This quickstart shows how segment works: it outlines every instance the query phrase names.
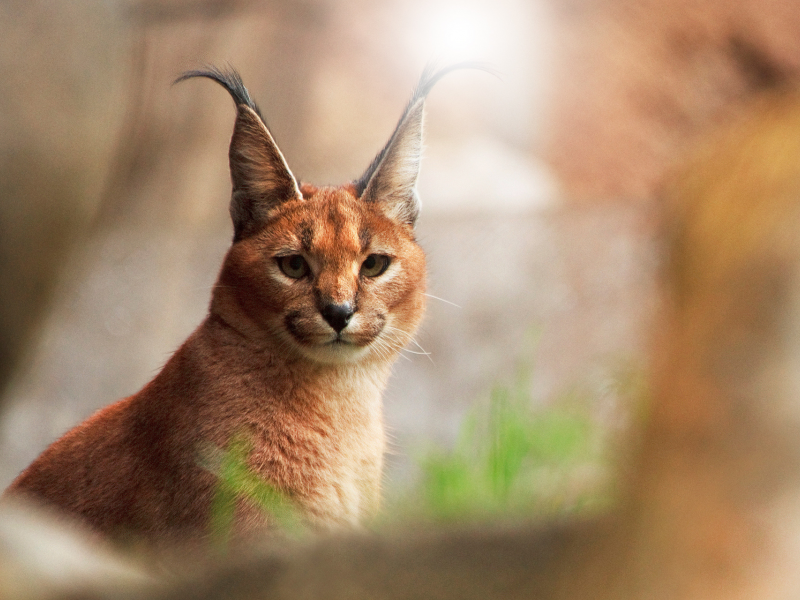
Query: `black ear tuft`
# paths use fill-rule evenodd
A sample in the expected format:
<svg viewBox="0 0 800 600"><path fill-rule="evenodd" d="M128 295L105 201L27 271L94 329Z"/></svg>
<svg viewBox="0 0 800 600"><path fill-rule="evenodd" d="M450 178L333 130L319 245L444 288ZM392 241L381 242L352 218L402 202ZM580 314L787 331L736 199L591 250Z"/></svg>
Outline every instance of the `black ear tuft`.
<svg viewBox="0 0 800 600"><path fill-rule="evenodd" d="M439 69L429 64L424 70L411 98L387 144L376 156L364 173L354 184L357 195L367 202L380 202L385 208L386 214L396 220L413 226L419 214L420 204L416 189L416 184L421 159L424 109L424 102L429 92L440 79L454 70L463 69L478 69L497 75L492 66L476 62L461 62Z"/></svg>
<svg viewBox="0 0 800 600"><path fill-rule="evenodd" d="M232 69L225 70L210 67L202 70L189 71L180 76L174 83L197 77L204 77L217 82L229 92L237 106L237 117L229 151L230 168L233 187L230 211L234 227L234 241L239 240L258 230L268 219L273 209L290 199L303 199L297 183L263 119L257 106L251 98L238 73Z"/></svg>
<svg viewBox="0 0 800 600"><path fill-rule="evenodd" d="M229 92L237 106L246 106L255 112L263 122L263 117L257 105L251 98L243 82L239 73L233 68L222 69L214 66L209 66L204 69L196 70L192 70L182 73L172 84L176 84L191 78L207 78L217 82Z"/></svg>

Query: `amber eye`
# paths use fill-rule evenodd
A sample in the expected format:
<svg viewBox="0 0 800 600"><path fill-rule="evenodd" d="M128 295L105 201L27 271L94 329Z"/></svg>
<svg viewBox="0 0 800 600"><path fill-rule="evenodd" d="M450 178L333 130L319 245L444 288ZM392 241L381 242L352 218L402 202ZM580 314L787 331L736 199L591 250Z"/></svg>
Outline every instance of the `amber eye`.
<svg viewBox="0 0 800 600"><path fill-rule="evenodd" d="M368 277L376 277L384 273L390 264L390 259L388 256L376 254L371 254L363 261L361 268L361 275Z"/></svg>
<svg viewBox="0 0 800 600"><path fill-rule="evenodd" d="M281 256L277 258L278 264L282 272L288 277L295 279L300 279L309 273L310 269L308 264L304 258L300 255Z"/></svg>

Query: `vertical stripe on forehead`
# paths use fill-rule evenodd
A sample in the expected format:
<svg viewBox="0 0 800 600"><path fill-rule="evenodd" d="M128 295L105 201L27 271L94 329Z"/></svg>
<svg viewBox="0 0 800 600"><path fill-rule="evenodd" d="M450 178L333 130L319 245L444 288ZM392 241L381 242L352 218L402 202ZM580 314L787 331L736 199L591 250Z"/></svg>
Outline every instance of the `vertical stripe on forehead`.
<svg viewBox="0 0 800 600"><path fill-rule="evenodd" d="M357 252L359 249L358 235L361 222L361 216L357 210L353 210L345 204L339 203L329 205L325 221L322 224L325 229L330 240L335 242L337 246Z"/></svg>
<svg viewBox="0 0 800 600"><path fill-rule="evenodd" d="M340 221L328 224L332 229L333 234L332 238L338 247L346 251L357 253L360 249L358 224L351 219L344 219Z"/></svg>
<svg viewBox="0 0 800 600"><path fill-rule="evenodd" d="M300 225L298 232L302 249L310 253L313 240L313 228L311 223L307 221L303 221Z"/></svg>
<svg viewBox="0 0 800 600"><path fill-rule="evenodd" d="M372 237L372 232L368 227L364 226L359 230L359 240L362 254L366 252L370 245Z"/></svg>
<svg viewBox="0 0 800 600"><path fill-rule="evenodd" d="M333 204L329 207L327 221L334 229L337 232L343 229L347 221L346 216L338 205Z"/></svg>

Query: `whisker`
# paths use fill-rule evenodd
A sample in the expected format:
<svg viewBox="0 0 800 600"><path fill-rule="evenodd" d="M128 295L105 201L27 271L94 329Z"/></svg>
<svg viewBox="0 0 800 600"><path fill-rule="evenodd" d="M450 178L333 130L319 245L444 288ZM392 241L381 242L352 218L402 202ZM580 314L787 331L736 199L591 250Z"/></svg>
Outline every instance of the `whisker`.
<svg viewBox="0 0 800 600"><path fill-rule="evenodd" d="M425 296L432 298L453 306L460 309L463 308L463 307L455 303L437 296L428 293L424 293Z"/></svg>
<svg viewBox="0 0 800 600"><path fill-rule="evenodd" d="M387 327L381 336L376 339L376 348L381 356L382 357L388 360L394 355L399 355L407 360L411 360L410 358L402 354L404 342L400 340L394 330L402 332L402 330L398 330L395 328Z"/></svg>
<svg viewBox="0 0 800 600"><path fill-rule="evenodd" d="M405 348L401 350L403 351L401 352L407 352L411 354L420 355L430 356L430 353L428 352L417 351L406 348Z"/></svg>
<svg viewBox="0 0 800 600"><path fill-rule="evenodd" d="M414 344L420 350L422 354L431 354L425 350L415 339L411 339L410 342Z"/></svg>
<svg viewBox="0 0 800 600"><path fill-rule="evenodd" d="M429 359L432 364L435 364L431 353L425 350L416 340L412 338L410 342L414 344L420 351L418 352L407 349L405 350L414 354L418 354L425 355Z"/></svg>
<svg viewBox="0 0 800 600"><path fill-rule="evenodd" d="M430 352L424 351L424 350L420 352L413 351L409 349L405 349L405 351L410 352L408 353L423 355L427 357L431 363L435 365L435 363Z"/></svg>
<svg viewBox="0 0 800 600"><path fill-rule="evenodd" d="M418 355L426 355L433 365L434 363L431 353L427 351L412 337L405 331L401 329L390 326L386 326L387 333L393 334L397 336L396 332L397 332L407 339L402 344L410 343L415 345L420 350L418 351L411 350L407 348L401 348L401 353L406 352Z"/></svg>
<svg viewBox="0 0 800 600"><path fill-rule="evenodd" d="M388 344L384 344L384 354L389 361L392 357L394 355L402 356L409 361L411 359L402 355L402 353L397 351L399 350L395 348Z"/></svg>

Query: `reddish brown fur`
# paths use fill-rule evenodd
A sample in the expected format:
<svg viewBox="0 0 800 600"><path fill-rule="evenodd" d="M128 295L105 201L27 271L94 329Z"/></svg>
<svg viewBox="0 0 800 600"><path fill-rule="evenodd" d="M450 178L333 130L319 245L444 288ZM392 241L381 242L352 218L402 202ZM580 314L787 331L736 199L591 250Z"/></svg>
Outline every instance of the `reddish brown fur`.
<svg viewBox="0 0 800 600"><path fill-rule="evenodd" d="M201 464L211 449L224 447L236 436L246 434L254 445L248 463L261 476L293 499L308 524L319 529L358 523L378 507L384 438L380 396L396 354L412 338L424 310L425 258L414 238L412 225L393 218L396 208L387 203L356 198L354 186L330 187L298 186L255 111L240 106L231 148L234 189L231 213L238 236L225 258L212 297L208 317L171 358L161 372L137 394L106 407L56 441L14 481L8 493L23 494L56 507L80 519L102 533L116 537L129 535L155 543L203 539L209 532L209 512L217 477ZM323 306L348 302L356 311L340 334L321 315ZM279 268L280 256L301 255L311 267L309 276L293 280ZM362 265L372 253L391 258L388 269L379 276L365 276ZM266 516L240 510L238 530L251 531L270 525ZM271 161L263 170L260 161Z"/></svg>
<svg viewBox="0 0 800 600"><path fill-rule="evenodd" d="M206 446L224 447L235 434L245 431L256 443L250 464L260 475L291 495L313 525L353 524L374 511L378 503L383 444L379 397L393 357L414 331L423 311L424 257L409 229L386 219L376 206L364 205L342 188L320 188L310 199L289 201L262 232L233 245L224 262L212 299L209 317L179 349L156 378L139 393L103 409L52 445L9 488L39 497L80 518L101 531L112 534L132 533L152 539L197 537L206 532L215 477L200 465L200 455ZM326 332L309 289L294 289L302 285L337 300L355 299L366 324L351 335L364 354L355 361L349 356L317 350L313 345ZM310 223L314 234L311 258L319 261L322 274L316 285L300 281L287 286L276 281L273 254L283 246L297 247L297 230ZM360 283L354 271L372 249L390 250L400 274L383 286L379 280ZM369 318L383 316L408 335L391 338L385 351L368 345L379 332ZM308 348L292 342L280 325L284 315L295 310L306 324ZM369 248L362 252L356 232L364 227L373 233ZM319 360L310 360L306 354L317 351ZM320 222L315 214L334 217Z"/></svg>

